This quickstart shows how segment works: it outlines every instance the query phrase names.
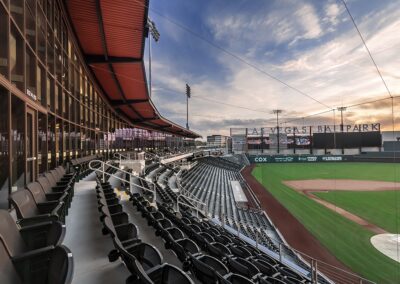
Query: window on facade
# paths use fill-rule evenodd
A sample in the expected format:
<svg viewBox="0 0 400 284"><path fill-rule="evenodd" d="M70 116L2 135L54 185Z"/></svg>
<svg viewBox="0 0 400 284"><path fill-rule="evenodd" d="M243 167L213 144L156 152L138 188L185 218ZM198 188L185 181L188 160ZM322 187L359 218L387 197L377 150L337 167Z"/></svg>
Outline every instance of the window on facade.
<svg viewBox="0 0 400 284"><path fill-rule="evenodd" d="M75 126L74 124L70 124L70 158L72 159L76 158L75 152L76 148L76 139Z"/></svg>
<svg viewBox="0 0 400 284"><path fill-rule="evenodd" d="M63 112L63 116L65 119L72 120L70 117L70 112L71 98L68 93L64 92L64 97Z"/></svg>
<svg viewBox="0 0 400 284"><path fill-rule="evenodd" d="M52 110L56 113L58 114L59 110L58 104L59 102L59 89L57 84L54 88L54 92L52 98Z"/></svg>
<svg viewBox="0 0 400 284"><path fill-rule="evenodd" d="M36 28L35 17L36 19L35 6L34 1L29 1L26 3L32 2L34 2L29 4L31 5L26 5L25 15L26 17L25 21L26 25L25 34L28 42L31 48L35 51L36 51Z"/></svg>
<svg viewBox="0 0 400 284"><path fill-rule="evenodd" d="M39 8L38 10L37 17L36 22L37 20L37 30L38 36L37 45L37 52L39 59L43 62L41 63L46 64L46 32L47 34L46 28L47 24L46 23L45 17L43 13Z"/></svg>
<svg viewBox="0 0 400 284"><path fill-rule="evenodd" d="M49 21L52 27L53 27L54 22L53 13L53 5L54 1L52 0L47 0L47 4L46 13L47 18Z"/></svg>
<svg viewBox="0 0 400 284"><path fill-rule="evenodd" d="M37 97L37 88L36 90L37 84L36 72L37 70L36 58L34 55L29 49L27 49L26 56L26 93L32 98Z"/></svg>
<svg viewBox="0 0 400 284"><path fill-rule="evenodd" d="M10 4L10 8L11 14L14 20L18 26L21 31L23 30L24 18L24 0L12 0Z"/></svg>
<svg viewBox="0 0 400 284"><path fill-rule="evenodd" d="M62 127L63 127L61 119L56 119L55 131L55 135L56 141L55 140L56 150L56 161L57 165L61 163L62 163L63 146Z"/></svg>
<svg viewBox="0 0 400 284"><path fill-rule="evenodd" d="M10 56L11 78L11 82L17 86L21 90L24 92L24 61L23 63L24 57L24 43L19 33L16 28L12 26L10 37Z"/></svg>
<svg viewBox="0 0 400 284"><path fill-rule="evenodd" d="M25 103L21 100L16 97L17 96L12 96L12 103L11 128L12 138L11 145L12 149L11 150L13 159L11 164L12 172L12 178L11 182L12 186L19 188L24 187L25 183Z"/></svg>
<svg viewBox="0 0 400 284"><path fill-rule="evenodd" d="M0 172L0 209L8 209L9 184L9 129L9 92L1 87L0 90L0 168L2 169Z"/></svg>
<svg viewBox="0 0 400 284"><path fill-rule="evenodd" d="M63 161L65 161L68 157L69 159L70 141L70 132L69 123L64 120L63 123L63 142L64 146L63 151Z"/></svg>
<svg viewBox="0 0 400 284"><path fill-rule="evenodd" d="M50 28L48 26L47 33L47 65L49 69L50 73L54 74L54 39L53 34Z"/></svg>
<svg viewBox="0 0 400 284"><path fill-rule="evenodd" d="M8 16L2 5L0 5L0 74L4 75L7 79L9 77L8 74L8 35Z"/></svg>
<svg viewBox="0 0 400 284"><path fill-rule="evenodd" d="M55 168L56 164L56 137L55 132L56 134L55 123L55 119L53 115L49 114L48 117L48 148L47 146L48 152L48 169L52 169Z"/></svg>
<svg viewBox="0 0 400 284"><path fill-rule="evenodd" d="M44 114L39 112L38 115L38 144L37 142L38 148L38 166L39 174L43 173L47 171L47 161L46 157L47 153L47 128L48 130L47 123L47 116Z"/></svg>
<svg viewBox="0 0 400 284"><path fill-rule="evenodd" d="M45 69L38 65L37 68L37 93L36 91L37 96L37 100L45 107L47 106L46 99L46 79L47 81L46 73Z"/></svg>
<svg viewBox="0 0 400 284"><path fill-rule="evenodd" d="M53 80L49 77L51 76L47 76L46 81L46 94L47 108L53 110L53 107L54 103L52 103L52 99L54 90Z"/></svg>

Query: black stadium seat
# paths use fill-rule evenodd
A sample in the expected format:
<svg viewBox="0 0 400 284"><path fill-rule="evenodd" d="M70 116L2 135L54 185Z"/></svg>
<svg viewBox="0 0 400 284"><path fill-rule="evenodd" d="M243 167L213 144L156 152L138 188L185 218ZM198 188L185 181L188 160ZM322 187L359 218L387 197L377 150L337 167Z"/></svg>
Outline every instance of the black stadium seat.
<svg viewBox="0 0 400 284"><path fill-rule="evenodd" d="M63 202L55 202L35 203L34 199L31 192L25 189L14 192L10 195L10 200L16 211L18 219L18 223L22 226L28 225L40 222L49 221L60 221L64 222Z"/></svg>
<svg viewBox="0 0 400 284"><path fill-rule="evenodd" d="M18 255L36 249L43 248L49 246L56 246L61 244L65 235L65 226L58 222L42 222L35 225L32 225L19 228L8 211L4 210L0 210L0 238L4 243L7 248L9 255L12 256Z"/></svg>
<svg viewBox="0 0 400 284"><path fill-rule="evenodd" d="M72 282L73 268L73 261L71 252L66 246L50 246L38 249L12 256L7 252L7 245L4 240L0 240L0 266L1 270L0 277L0 283L21 284L27 283L32 284L68 284Z"/></svg>

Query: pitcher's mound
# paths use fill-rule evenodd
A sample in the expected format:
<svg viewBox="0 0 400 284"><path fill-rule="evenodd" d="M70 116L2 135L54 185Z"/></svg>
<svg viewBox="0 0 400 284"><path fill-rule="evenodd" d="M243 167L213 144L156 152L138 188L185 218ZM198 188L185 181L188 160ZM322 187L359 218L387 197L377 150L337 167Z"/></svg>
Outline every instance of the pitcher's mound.
<svg viewBox="0 0 400 284"><path fill-rule="evenodd" d="M398 262L400 262L400 256L398 252L398 247L400 244L400 235L398 234L380 234L372 237L370 241L374 247L382 253L394 260Z"/></svg>

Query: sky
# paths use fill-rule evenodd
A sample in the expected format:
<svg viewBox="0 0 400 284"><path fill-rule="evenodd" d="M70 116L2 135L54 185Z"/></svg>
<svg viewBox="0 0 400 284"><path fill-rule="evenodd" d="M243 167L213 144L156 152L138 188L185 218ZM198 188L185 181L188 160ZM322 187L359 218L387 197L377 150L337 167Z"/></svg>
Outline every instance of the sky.
<svg viewBox="0 0 400 284"><path fill-rule="evenodd" d="M192 97L189 101L189 128L205 137L211 134L229 134L230 127L266 127L276 125L276 118L272 112L275 108L283 110L279 120L283 126L298 125L332 124L340 123L340 114L336 107L355 105L366 102L370 103L347 108L343 114L345 123L371 123L380 122L384 130L400 130L397 123L400 106L400 98L393 98L393 117L391 96L400 96L400 0L346 0L349 9L378 67L389 90L384 85L341 0L151 0L149 16L161 34L159 42L152 42L152 99L162 115L182 126L186 125L186 108L185 83L191 85ZM146 41L145 63L148 74L148 42Z"/></svg>

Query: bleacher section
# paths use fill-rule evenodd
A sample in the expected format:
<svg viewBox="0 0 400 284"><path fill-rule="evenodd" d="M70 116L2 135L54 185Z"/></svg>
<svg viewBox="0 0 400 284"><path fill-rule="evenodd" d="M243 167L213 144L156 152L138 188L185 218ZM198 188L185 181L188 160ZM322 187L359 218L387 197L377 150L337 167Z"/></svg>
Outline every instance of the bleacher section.
<svg viewBox="0 0 400 284"><path fill-rule="evenodd" d="M280 244L284 243L280 236L263 211L239 207L236 205L232 188L231 181L243 181L239 171L240 167L225 159L212 157L200 159L196 167L182 175L181 185L186 188L201 201L207 202L209 217L217 219L237 231L252 239L257 241L272 251L277 252ZM297 263L302 264L291 250L285 248L285 253Z"/></svg>
<svg viewBox="0 0 400 284"><path fill-rule="evenodd" d="M233 163L235 163L241 166L241 167L245 166L250 165L250 163L246 155L244 154L234 154L230 155L226 155L221 157L222 158L229 161Z"/></svg>

